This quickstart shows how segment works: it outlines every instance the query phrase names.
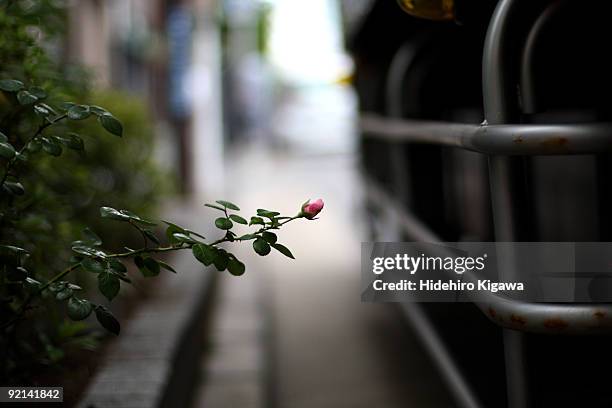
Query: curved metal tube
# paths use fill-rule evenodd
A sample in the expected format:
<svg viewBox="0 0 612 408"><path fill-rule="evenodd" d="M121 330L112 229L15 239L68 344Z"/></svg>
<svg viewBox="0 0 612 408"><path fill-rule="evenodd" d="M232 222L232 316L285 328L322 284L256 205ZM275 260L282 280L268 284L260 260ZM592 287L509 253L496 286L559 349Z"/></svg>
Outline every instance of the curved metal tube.
<svg viewBox="0 0 612 408"><path fill-rule="evenodd" d="M493 293L487 293L485 301L480 300L474 303L491 321L500 326L517 331L546 334L557 334L578 335L608 333L612 333L612 304L566 304L534 303L515 300ZM412 240L433 243L441 243L441 239L432 231L415 217L406 211L387 193L372 180L366 178L367 193L371 198L371 202L393 213L394 219L398 220L399 226ZM470 280L470 276L466 274L463 279ZM482 299L482 293L478 297Z"/></svg>
<svg viewBox="0 0 612 408"><path fill-rule="evenodd" d="M612 123L557 125L552 124L534 125L472 125L442 122L389 119L374 115L364 114L359 122L365 138L386 140L392 142L404 142L423 143L456 147L491 155L525 155L556 155L595 154L612 151Z"/></svg>
<svg viewBox="0 0 612 408"><path fill-rule="evenodd" d="M584 335L608 333L612 332L612 305L604 304L553 304L520 302L508 299L501 296L497 296L489 302L476 304L479 308L490 320L503 327L526 332L546 334L561 334Z"/></svg>
<svg viewBox="0 0 612 408"><path fill-rule="evenodd" d="M552 3L542 12L533 25L527 37L521 58L520 79L520 84L523 113L532 114L536 112L538 107L537 98L535 88L534 68L535 68L534 60L538 43L543 33L547 30L549 25L563 5L567 2L560 1Z"/></svg>

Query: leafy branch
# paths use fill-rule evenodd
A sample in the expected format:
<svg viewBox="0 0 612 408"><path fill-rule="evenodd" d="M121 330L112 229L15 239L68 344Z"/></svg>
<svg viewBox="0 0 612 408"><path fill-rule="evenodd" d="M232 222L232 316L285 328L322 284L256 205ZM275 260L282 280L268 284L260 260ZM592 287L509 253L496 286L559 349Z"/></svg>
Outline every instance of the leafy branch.
<svg viewBox="0 0 612 408"><path fill-rule="evenodd" d="M252 241L252 248L260 256L267 256L273 249L290 258L295 259L290 250L279 242L275 231L295 219L314 219L324 206L320 199L313 202L305 202L295 216L282 216L279 212L261 209L248 220L239 215L240 208L236 204L222 200L204 205L222 213L214 221L215 227L223 233L215 240L207 242L204 235L168 221L162 221L165 229L165 243L156 234L159 223L145 219L127 210L119 210L109 207L100 207L101 218L124 223L138 231L142 238L142 247L135 249L126 247L124 252L113 252L103 249L101 238L90 229L84 229L81 239L73 242L71 248L73 253L68 266L43 283L27 269L27 261L30 254L27 250L11 243L0 244L2 283L21 286L25 294L22 301L14 305L14 313L0 324L2 330L14 328L18 322L28 317L32 303L48 296L66 304L66 311L69 318L76 321L85 319L93 313L104 328L115 334L120 333L120 324L108 309L78 295L82 288L66 279L70 274L80 270L96 275L99 292L111 302L118 294L123 284L132 284L125 261L131 261L145 278L158 276L162 269L175 273L176 269L158 257L163 253L189 249L197 260L206 267L213 265L219 271L227 271L236 277L245 274L246 265L222 245L228 243ZM56 109L42 101L48 96L45 91L37 87L26 88L19 80L0 80L0 90L13 95L21 109L30 109L43 120L33 135L27 140L14 140L0 132L0 160L4 160L4 172L0 180L1 191L12 203L12 197L26 194L26 190L19 180L18 163L27 162L31 155L41 151L56 158L61 155L64 147L81 152L85 149L82 137L72 132L59 136L47 131L64 120L81 121L95 116L102 127L110 133L120 137L124 134L122 124L109 112L100 106L65 103ZM237 224L257 228L249 233L239 235L233 230Z"/></svg>
<svg viewBox="0 0 612 408"><path fill-rule="evenodd" d="M240 211L239 207L228 201L220 200L206 206L222 211L225 216L215 219L215 226L225 234L211 243L205 243L206 238L202 234L164 220L167 244L163 245L152 229L157 223L142 218L132 212L106 207L100 208L100 213L103 218L126 223L137 229L147 240L140 249L125 248L125 252L112 253L102 249L102 240L91 230L85 229L81 240L73 242L72 247L74 255L69 266L44 283L28 276L27 270L21 264L18 268L23 272L15 282L20 281L30 289L31 293L22 304L13 319L0 326L6 329L21 320L33 300L44 295L49 290L58 301L67 301L67 315L74 320L81 320L86 318L93 312L102 326L115 334L119 333L120 325L113 315L104 307L77 296L80 287L64 280L70 273L81 270L97 275L99 291L111 302L118 294L122 283L131 284L124 260L131 260L145 278L158 276L163 269L176 273L174 268L162 260L153 257L154 254L183 250L191 250L194 257L205 266L214 265L218 271L226 271L235 276L244 275L246 267L234 254L221 247L222 243L252 241L252 246L255 252L261 256L268 255L273 248L288 257L294 259L293 255L287 247L277 242L278 236L271 230L278 230L287 223L300 218L309 218L307 213L300 211L296 216L281 216L279 212L259 209L256 216L252 216L250 222L231 211ZM252 232L238 236L233 230L234 223L260 227ZM2 250L13 252L21 260L27 258L25 249L13 246L1 245Z"/></svg>
<svg viewBox="0 0 612 408"><path fill-rule="evenodd" d="M17 174L11 174L17 162L27 162L29 153L35 153L41 150L50 155L57 157L62 154L62 146L78 151L84 151L84 143L81 137L74 133L69 133L63 136L51 135L45 135L44 131L66 119L77 121L87 119L92 115L96 116L99 123L110 133L122 137L123 129L121 123L108 111L98 106L81 105L70 102L63 103L60 108L55 109L43 101L47 98L47 93L42 88L34 86L27 89L21 81L10 79L0 80L0 90L13 95L21 108L31 108L36 115L42 118L42 122L30 140L24 141L19 149L15 149L8 136L0 131L0 157L6 161L3 174L0 180L2 191L10 195L17 196L25 194L24 186L19 182Z"/></svg>

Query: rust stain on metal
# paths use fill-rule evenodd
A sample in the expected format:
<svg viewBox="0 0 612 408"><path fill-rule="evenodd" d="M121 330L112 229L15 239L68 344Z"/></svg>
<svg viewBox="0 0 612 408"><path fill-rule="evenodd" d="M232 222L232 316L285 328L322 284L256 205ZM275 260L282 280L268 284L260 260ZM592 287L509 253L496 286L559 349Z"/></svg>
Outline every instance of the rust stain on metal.
<svg viewBox="0 0 612 408"><path fill-rule="evenodd" d="M593 317L597 319L604 319L606 317L606 313L603 311L596 311L593 313Z"/></svg>
<svg viewBox="0 0 612 408"><path fill-rule="evenodd" d="M520 135L516 135L518 136L515 136L513 140L515 144L516 143L522 143L523 141L523 137Z"/></svg>
<svg viewBox="0 0 612 408"><path fill-rule="evenodd" d="M568 323L564 320L559 318L552 318L544 321L544 325L546 328L553 329L563 329L568 327Z"/></svg>
<svg viewBox="0 0 612 408"><path fill-rule="evenodd" d="M541 142L542 147L552 147L550 148L559 147L565 147L568 143L568 139L564 137L555 137L547 139Z"/></svg>
<svg viewBox="0 0 612 408"><path fill-rule="evenodd" d="M515 324L524 325L526 324L526 320L524 317L513 314L510 317L510 321Z"/></svg>
<svg viewBox="0 0 612 408"><path fill-rule="evenodd" d="M492 320L503 323L504 321L504 317L500 314L498 314L494 308L490 306L487 309L487 313L491 319Z"/></svg>

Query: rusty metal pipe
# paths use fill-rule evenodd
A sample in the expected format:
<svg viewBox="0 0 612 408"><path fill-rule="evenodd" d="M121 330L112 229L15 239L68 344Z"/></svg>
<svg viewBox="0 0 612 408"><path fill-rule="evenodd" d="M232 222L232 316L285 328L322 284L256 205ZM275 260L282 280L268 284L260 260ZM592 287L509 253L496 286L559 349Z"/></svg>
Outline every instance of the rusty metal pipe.
<svg viewBox="0 0 612 408"><path fill-rule="evenodd" d="M612 152L612 123L582 124L538 124L478 125L443 122L399 119L391 119L371 114L364 114L360 120L360 126L364 138L400 143L422 143L461 148L489 155L522 155L526 156L539 155L562 155L593 154Z"/></svg>
<svg viewBox="0 0 612 408"><path fill-rule="evenodd" d="M545 334L582 335L612 333L612 304L569 304L535 303L514 300L498 294L488 293L485 301L480 300L474 304L493 322L502 327L518 331ZM434 243L441 243L441 239L415 217L407 211L371 179L366 179L366 189L370 202L380 207L381 210L391 212L402 230L413 240ZM463 279L468 281L471 277L466 274Z"/></svg>

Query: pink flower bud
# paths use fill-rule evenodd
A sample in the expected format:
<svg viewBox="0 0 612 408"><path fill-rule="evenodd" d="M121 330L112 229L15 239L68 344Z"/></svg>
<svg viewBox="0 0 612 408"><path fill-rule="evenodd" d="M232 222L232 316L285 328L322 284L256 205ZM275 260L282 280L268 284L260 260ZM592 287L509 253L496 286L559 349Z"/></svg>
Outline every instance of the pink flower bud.
<svg viewBox="0 0 612 408"><path fill-rule="evenodd" d="M308 219L313 219L323 209L324 205L324 201L320 198L314 201L309 201L303 204L301 211L301 215Z"/></svg>

